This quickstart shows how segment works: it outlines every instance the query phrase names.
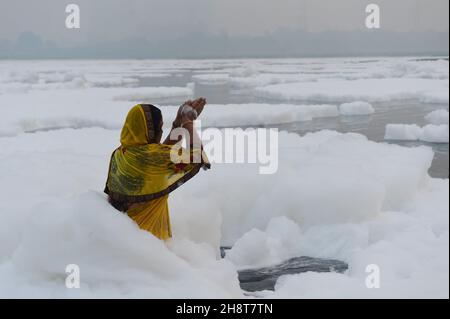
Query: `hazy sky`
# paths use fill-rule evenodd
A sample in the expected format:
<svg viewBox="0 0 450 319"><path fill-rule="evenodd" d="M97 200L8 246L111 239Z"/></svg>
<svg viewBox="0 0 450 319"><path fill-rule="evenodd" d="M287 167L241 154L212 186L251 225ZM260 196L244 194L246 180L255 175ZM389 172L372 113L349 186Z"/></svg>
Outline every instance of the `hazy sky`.
<svg viewBox="0 0 450 319"><path fill-rule="evenodd" d="M364 30L365 6L370 3L377 3L381 6L382 29L396 31L449 31L449 0L443 0L262 0L70 0L66 1L58 0L0 0L0 38L15 39L23 31L33 31L45 39L53 41L60 45L65 44L74 44L87 41L92 42L117 40L133 37L146 37L150 39L176 38L190 32L201 31L207 33L226 33L231 36L250 36L261 35L282 28L304 29L312 32L330 30ZM74 31L65 29L65 6L70 3L78 4L81 9L81 29Z"/></svg>

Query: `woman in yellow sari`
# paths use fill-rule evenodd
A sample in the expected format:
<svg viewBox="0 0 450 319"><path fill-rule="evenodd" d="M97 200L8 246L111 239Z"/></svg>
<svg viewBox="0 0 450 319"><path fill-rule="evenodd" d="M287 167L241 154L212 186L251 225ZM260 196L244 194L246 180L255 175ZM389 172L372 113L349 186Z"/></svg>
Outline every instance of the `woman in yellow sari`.
<svg viewBox="0 0 450 319"><path fill-rule="evenodd" d="M138 224L140 228L148 231L162 240L167 240L172 236L168 206L168 195L198 173L201 168L207 169L211 167L201 149L201 142L193 127L193 121L202 111L206 103L204 98L193 101L189 101L182 105L172 126L171 132L165 141L161 144L163 120L160 110L156 106L143 104L137 105L130 110L121 133L121 146L114 151L111 158L105 192L109 197L110 203L117 209L124 212ZM190 142L188 156L180 156L181 160L174 161L172 155L183 150L180 145L183 136L173 136L172 132L179 128L184 128ZM198 163L192 161L195 153L200 154ZM190 112L184 112L187 106Z"/></svg>

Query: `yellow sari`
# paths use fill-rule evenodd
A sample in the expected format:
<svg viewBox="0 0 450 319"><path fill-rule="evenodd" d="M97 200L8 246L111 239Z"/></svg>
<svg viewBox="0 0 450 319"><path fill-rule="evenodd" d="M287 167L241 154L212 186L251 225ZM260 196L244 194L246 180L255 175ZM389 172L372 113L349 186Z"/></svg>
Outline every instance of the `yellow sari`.
<svg viewBox="0 0 450 319"><path fill-rule="evenodd" d="M180 151L179 147L175 148L171 145L157 144L155 138L156 134L155 125L152 118L152 105L137 105L130 110L121 133L121 146L114 151L111 158L109 172L105 190L109 197L111 204L118 209L128 214L141 228L150 232L164 241L172 236L168 206L168 194L176 189L197 174L201 168L208 169L210 165L201 149L189 151L188 156L182 157L180 163L174 163L171 158L171 153ZM191 156L197 152L201 152L201 163L190 163Z"/></svg>

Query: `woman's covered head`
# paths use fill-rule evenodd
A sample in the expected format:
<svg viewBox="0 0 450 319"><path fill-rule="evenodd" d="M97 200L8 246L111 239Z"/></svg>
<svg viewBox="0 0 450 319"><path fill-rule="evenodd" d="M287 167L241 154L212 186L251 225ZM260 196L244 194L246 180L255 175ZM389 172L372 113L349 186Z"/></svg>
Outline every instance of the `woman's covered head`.
<svg viewBox="0 0 450 319"><path fill-rule="evenodd" d="M148 144L157 144L161 143L163 122L161 110L152 105L145 104L141 104L133 107L128 114L123 128L121 134L121 142L122 146L136 146Z"/></svg>

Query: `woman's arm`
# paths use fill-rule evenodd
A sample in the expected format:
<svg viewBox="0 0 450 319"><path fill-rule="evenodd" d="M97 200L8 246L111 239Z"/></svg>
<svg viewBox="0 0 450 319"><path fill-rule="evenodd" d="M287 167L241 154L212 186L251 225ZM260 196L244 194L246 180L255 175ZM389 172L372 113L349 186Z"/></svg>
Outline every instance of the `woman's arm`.
<svg viewBox="0 0 450 319"><path fill-rule="evenodd" d="M179 125L174 122L172 126L171 130L168 135L163 144L168 145L174 145L182 141L183 136L179 134L175 134L174 130L178 129L181 125L181 124Z"/></svg>
<svg viewBox="0 0 450 319"><path fill-rule="evenodd" d="M198 134L194 127L194 122L189 120L183 123L178 127L174 123L171 130L169 134L163 144L168 145L174 145L182 141L184 136L189 138L189 142L190 146L193 146L198 148L202 147L201 139Z"/></svg>
<svg viewBox="0 0 450 319"><path fill-rule="evenodd" d="M191 148L192 150L192 146L199 148L203 147L202 146L202 142L201 139L198 134L196 130L195 131L194 123L193 121L189 121L182 124L182 128L186 130L187 134L188 135Z"/></svg>

